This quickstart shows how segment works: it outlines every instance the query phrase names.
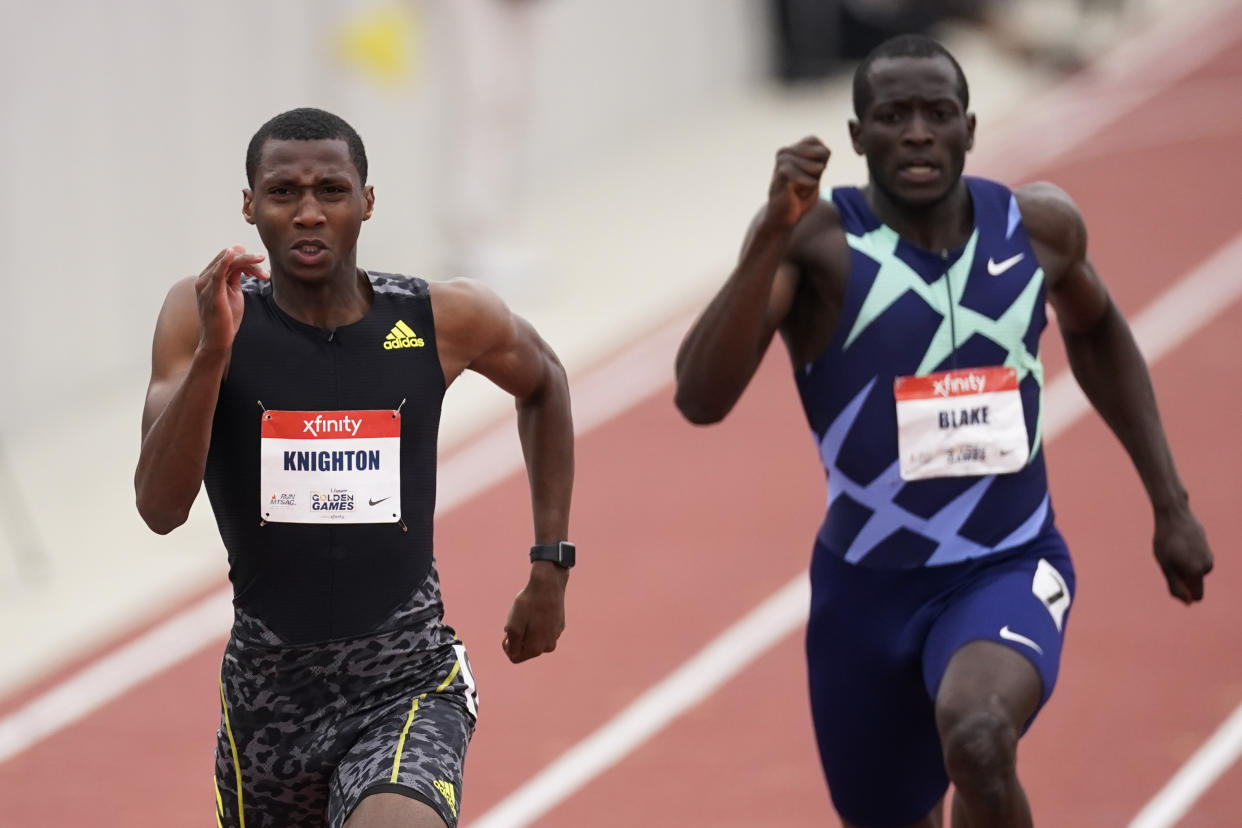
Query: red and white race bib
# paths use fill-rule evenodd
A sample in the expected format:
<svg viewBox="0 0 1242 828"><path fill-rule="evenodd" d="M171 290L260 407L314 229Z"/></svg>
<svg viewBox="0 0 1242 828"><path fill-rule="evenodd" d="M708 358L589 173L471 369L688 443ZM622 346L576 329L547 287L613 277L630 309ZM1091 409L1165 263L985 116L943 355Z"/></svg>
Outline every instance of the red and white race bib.
<svg viewBox="0 0 1242 828"><path fill-rule="evenodd" d="M1024 468L1029 456L1029 444L1016 369L998 366L955 370L922 376L896 378L894 388L896 403L900 473L903 480L1010 473Z"/></svg>
<svg viewBox="0 0 1242 828"><path fill-rule="evenodd" d="M266 522L305 523L391 523L401 519L400 454L400 413L394 410L312 411L267 411L261 413L260 516Z"/></svg>

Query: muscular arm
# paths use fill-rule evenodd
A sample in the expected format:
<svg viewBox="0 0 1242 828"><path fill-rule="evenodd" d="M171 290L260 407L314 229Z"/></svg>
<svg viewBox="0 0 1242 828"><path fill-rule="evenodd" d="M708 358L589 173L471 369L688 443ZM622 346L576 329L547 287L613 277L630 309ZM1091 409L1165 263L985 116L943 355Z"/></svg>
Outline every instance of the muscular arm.
<svg viewBox="0 0 1242 828"><path fill-rule="evenodd" d="M752 378L776 331L788 317L798 286L797 271L783 263L798 223L818 205L819 181L830 153L818 139L810 138L779 151L767 204L758 212L747 234L736 268L682 341L676 360L676 405L686 418L696 424L714 423L728 414Z"/></svg>
<svg viewBox="0 0 1242 828"><path fill-rule="evenodd" d="M432 299L439 348L446 377L450 381L464 370L474 370L514 396L518 418L518 428L530 486L535 543L549 543L567 539L574 470L573 426L566 372L553 351L528 322L511 312L491 290L465 279L433 285ZM529 585L518 595L506 627L505 651L514 662L521 661L552 650L564 626L563 598L569 570L547 561L532 562Z"/></svg>
<svg viewBox="0 0 1242 828"><path fill-rule="evenodd" d="M240 276L243 272L267 278L257 265L263 256L247 254L241 248L222 251L199 277L180 280L170 289L157 321L152 350L152 370L142 418L142 443L135 476L136 505L147 526L163 535L183 524L202 484L217 397L241 314Z"/></svg>
<svg viewBox="0 0 1242 828"><path fill-rule="evenodd" d="M198 321L191 278L176 283L168 295L157 322L152 351L152 372L142 418L142 443L135 478L138 511L151 530L164 535L184 522L201 485L209 446L213 415L228 354L198 350Z"/></svg>
<svg viewBox="0 0 1242 828"><path fill-rule="evenodd" d="M751 225L737 266L724 285L693 325L680 346L675 363L677 384L675 403L684 416L694 424L710 424L722 420L734 406L756 371L774 335L789 313L798 285L797 271L783 262L793 228L782 228L765 221L765 211L761 210Z"/></svg>
<svg viewBox="0 0 1242 828"><path fill-rule="evenodd" d="M1134 465L1147 492L1155 517L1155 553L1174 596L1187 603L1203 598L1203 578L1211 568L1211 555L1201 528L1189 509L1187 493L1179 476L1161 422L1147 366L1128 327L1087 256L1087 232L1080 212L1066 194L1049 184L1035 184L1019 190L1018 197L1024 221L1046 274L1049 300L1054 307L1073 373L1088 399L1120 441Z"/></svg>

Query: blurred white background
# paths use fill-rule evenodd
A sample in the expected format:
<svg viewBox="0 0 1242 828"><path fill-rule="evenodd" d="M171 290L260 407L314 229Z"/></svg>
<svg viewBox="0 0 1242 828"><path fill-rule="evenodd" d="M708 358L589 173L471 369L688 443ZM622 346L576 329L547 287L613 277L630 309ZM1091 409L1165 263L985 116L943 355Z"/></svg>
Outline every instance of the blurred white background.
<svg viewBox="0 0 1242 828"><path fill-rule="evenodd" d="M154 319L172 281L196 273L221 248L237 241L258 248L257 235L240 217L246 142L267 117L297 106L321 106L351 121L366 142L378 209L361 236L359 264L439 279L462 270L446 240L450 197L461 186L463 133L490 129L487 123L464 124L460 100L466 63L489 43L462 43L461 0L377 1L275 0L174 3L128 0L105 4L5 1L0 12L5 39L0 158L10 191L0 207L1 348L7 355L0 419L0 631L7 653L0 671L0 692L225 574L225 559L203 498L190 522L169 539L148 533L134 511L131 481ZM536 321L572 365L583 365L623 339L623 323L651 312L648 306L610 302L607 289L639 261L655 261L617 220L639 200L664 201L649 212L687 213L685 178L669 178L654 158L649 177L635 180L635 142L660 142L666 131L714 117L723 102L763 83L764 8L747 0L635 0L503 0L524 14L528 63L496 69L529 73L530 85L520 113L527 135L495 135L519 193L496 193L513 220L526 263L498 290ZM507 411L503 400L467 383L450 397L444 440L451 441ZM748 183L761 196L767 146ZM744 221L735 212L726 229L730 244ZM507 38L502 19L493 37Z"/></svg>
<svg viewBox="0 0 1242 828"><path fill-rule="evenodd" d="M360 242L359 264L438 279L464 271L490 279L514 308L534 321L574 375L635 336L698 305L726 274L750 217L765 197L774 150L813 131L836 149L825 184L861 182L866 171L845 145L849 75L840 72L786 86L773 79L771 5L763 0L261 0L190 3L119 0L108 3L2 1L0 162L7 195L0 203L0 353L5 354L0 435L0 694L179 601L222 582L226 560L202 497L187 525L166 539L147 532L133 508L132 480L154 318L172 281L197 272L221 248L237 242L258 248L258 237L240 217L245 148L252 133L271 115L298 106L322 106L351 122L365 140L378 204ZM529 90L514 122L462 121L468 54L453 21L466 2L520 5L525 21L474 47L498 61L499 76ZM976 28L947 33L971 80L982 140L1023 93L1051 83L1051 70L1001 50ZM466 186L487 189L493 177L504 237L482 265L452 241L455 204ZM449 393L442 444L449 447L508 410L505 399L467 381Z"/></svg>
<svg viewBox="0 0 1242 828"><path fill-rule="evenodd" d="M442 0L385 5L314 0L184 3L121 0L105 4L51 0L38 3L5 3L3 155L10 191L3 208L5 304L0 332L10 360L0 428L34 425L51 409L79 408L144 369L154 316L172 279L197 272L218 249L236 241L257 246L257 237L239 218L245 143L267 117L296 106L320 106L352 122L366 141L379 208L363 237L360 261L371 267L426 271L445 267L439 210L447 182L446 87L456 68ZM598 0L512 0L532 11L536 84L530 112L529 177L537 181L591 175L634 138L634 130L704 109L762 72L761 6L744 0L637 0L621 4ZM350 28L397 27L369 35L377 52L390 43L406 66L389 70L379 55L371 67L350 51Z"/></svg>

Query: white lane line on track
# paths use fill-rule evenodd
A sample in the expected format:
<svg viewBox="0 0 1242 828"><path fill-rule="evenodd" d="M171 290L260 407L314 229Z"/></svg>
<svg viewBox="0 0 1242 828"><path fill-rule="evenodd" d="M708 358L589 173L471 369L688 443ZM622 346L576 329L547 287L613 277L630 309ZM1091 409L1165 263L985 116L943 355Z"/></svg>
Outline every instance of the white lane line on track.
<svg viewBox="0 0 1242 828"><path fill-rule="evenodd" d="M470 824L468 828L522 828L529 825L710 694L805 622L809 605L809 587L805 570L609 721ZM1202 265L1152 302L1131 324L1136 339L1148 362L1153 364L1242 297L1242 233ZM1066 370L1045 388L1045 441L1052 441L1091 409L1072 376ZM1180 784L1171 796L1186 809L1242 751L1242 724L1233 723L1234 732L1207 762L1186 772L1191 780ZM1163 828L1172 822L1149 822L1140 828Z"/></svg>
<svg viewBox="0 0 1242 828"><path fill-rule="evenodd" d="M658 683L650 687L615 717L548 765L484 815L470 823L470 828L514 828L528 825L649 739L688 709L696 706L784 637L799 628L805 620L810 599L809 581L804 573L789 582Z"/></svg>
<svg viewBox="0 0 1242 828"><path fill-rule="evenodd" d="M95 710L221 638L229 626L231 615L231 590L220 590L194 604L163 623L107 655L94 661L72 676L0 720L0 763L7 760L54 733L86 717Z"/></svg>
<svg viewBox="0 0 1242 828"><path fill-rule="evenodd" d="M1238 235L1191 273L1177 282L1139 314L1130 319L1130 326L1141 351L1149 364L1154 363L1242 296L1242 235ZM1050 438L1090 409L1090 405L1070 375L1064 372L1045 389L1045 429Z"/></svg>
<svg viewBox="0 0 1242 828"><path fill-rule="evenodd" d="M1174 825L1189 811L1191 807L1237 759L1242 750L1242 705L1240 705L1213 735L1187 762L1168 783L1129 824L1128 828L1167 828Z"/></svg>
<svg viewBox="0 0 1242 828"><path fill-rule="evenodd" d="M231 587L212 594L99 659L0 720L0 764L42 740L79 721L145 681L223 639L232 622ZM674 351L692 318L677 318L573 383L575 434L583 434L668 386L673 374L668 354ZM523 460L514 422L506 422L485 432L449 457L438 470L437 517L453 509L522 468ZM665 369L653 372L653 364Z"/></svg>
<svg viewBox="0 0 1242 828"><path fill-rule="evenodd" d="M1202 325L1242 297L1242 236L1238 236L1192 276L1175 285L1161 298L1166 311L1158 315L1146 311L1134 321L1135 335L1150 362L1185 339L1186 331ZM1203 746L1184 764L1170 781L1143 809L1130 824L1128 828L1168 828L1174 825L1212 785L1242 754L1242 705L1240 705ZM1085 406L1086 402L1079 393L1080 404Z"/></svg>
<svg viewBox="0 0 1242 828"><path fill-rule="evenodd" d="M1125 114L1138 110L1142 105L1197 70L1234 43L1237 36L1236 5L1208 1L1197 4L1202 8L1163 14L1137 36L1127 39L1070 79L1033 98L1023 107L1024 117L1013 118L998 126L985 147L974 151L974 168L995 166L1004 171L1007 179L1015 182L1028 171L1039 170L1055 160L1079 160L1075 151L1089 145L1090 140Z"/></svg>
<svg viewBox="0 0 1242 828"><path fill-rule="evenodd" d="M681 317L646 335L638 342L572 382L572 395L575 436L581 436L667 387L673 378L672 364L668 354L674 353L693 317ZM442 515L490 486L503 480L524 464L515 425L505 422L466 444L438 470L437 516Z"/></svg>

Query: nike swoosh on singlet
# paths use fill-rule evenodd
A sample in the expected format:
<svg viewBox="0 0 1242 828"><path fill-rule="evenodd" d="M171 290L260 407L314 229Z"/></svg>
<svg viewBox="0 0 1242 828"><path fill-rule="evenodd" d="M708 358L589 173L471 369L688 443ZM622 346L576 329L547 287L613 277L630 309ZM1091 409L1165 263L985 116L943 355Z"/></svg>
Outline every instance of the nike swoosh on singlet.
<svg viewBox="0 0 1242 828"><path fill-rule="evenodd" d="M371 507L377 505L385 501L392 496L390 496L376 500L372 499L368 499L368 503Z"/></svg>
<svg viewBox="0 0 1242 828"><path fill-rule="evenodd" d="M995 276L1001 275L1024 258L1025 253L1019 253L998 263L989 257L987 264L988 275Z"/></svg>

